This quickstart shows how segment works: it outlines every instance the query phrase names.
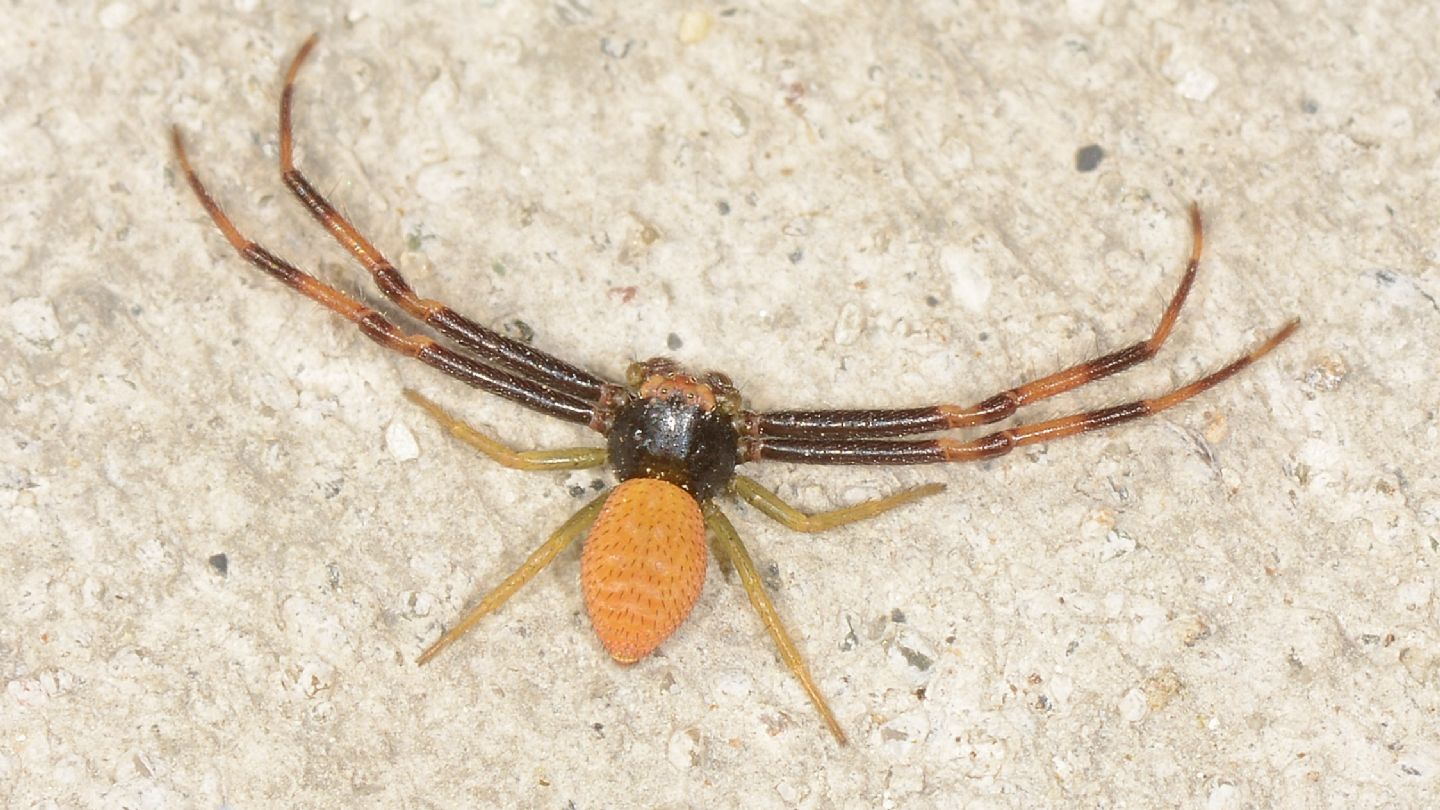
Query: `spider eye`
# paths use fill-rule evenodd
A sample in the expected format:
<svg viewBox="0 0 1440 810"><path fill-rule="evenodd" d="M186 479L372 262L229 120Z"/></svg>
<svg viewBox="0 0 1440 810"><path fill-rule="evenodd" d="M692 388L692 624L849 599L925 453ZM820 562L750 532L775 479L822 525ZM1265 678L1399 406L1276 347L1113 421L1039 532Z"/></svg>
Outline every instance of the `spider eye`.
<svg viewBox="0 0 1440 810"><path fill-rule="evenodd" d="M731 413L739 413L742 409L742 401L740 396L734 390L717 392L716 398L718 407L722 412Z"/></svg>
<svg viewBox="0 0 1440 810"><path fill-rule="evenodd" d="M638 361L629 364L625 373L627 385L631 388L638 388L644 380L647 373L646 364Z"/></svg>

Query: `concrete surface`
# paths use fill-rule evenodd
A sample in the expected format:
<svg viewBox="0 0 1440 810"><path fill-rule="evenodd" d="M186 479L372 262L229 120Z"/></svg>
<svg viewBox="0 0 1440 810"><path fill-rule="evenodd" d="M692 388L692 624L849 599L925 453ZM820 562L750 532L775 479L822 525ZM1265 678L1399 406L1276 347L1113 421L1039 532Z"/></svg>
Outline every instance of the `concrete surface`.
<svg viewBox="0 0 1440 810"><path fill-rule="evenodd" d="M1440 643L1434 577L1440 534L1440 484L1434 474L1440 358L1440 12L1432 2L992 2L747 4L370 2L300 11L237 3L11 4L1 35L0 395L6 412L0 444L0 805L17 808L497 807L1420 807L1440 790ZM597 476L506 472L447 440L399 394L411 385L523 446L575 445L592 437L457 385L379 348L238 260L180 184L165 138L173 121L236 222L278 252L373 300L368 281L286 195L275 174L275 108L284 63L312 30L323 36L297 97L302 163L428 294L609 376L655 353L732 372L756 407L964 402L1146 335L1178 278L1187 243L1185 205L1198 199L1211 227L1201 279L1170 345L1147 367L1032 410L1040 418L1165 390L1235 357L1294 314L1306 320L1297 338L1238 379L1162 417L965 468L841 470L773 464L751 472L807 508L821 508L929 480L949 483L947 493L872 523L800 537L739 506L730 509L853 743L838 748L777 658L739 589L714 572L694 616L655 658L627 670L606 659L582 612L574 551L432 666L415 667L416 653L574 510ZM1091 144L1104 155L1086 172L1076 156Z"/></svg>

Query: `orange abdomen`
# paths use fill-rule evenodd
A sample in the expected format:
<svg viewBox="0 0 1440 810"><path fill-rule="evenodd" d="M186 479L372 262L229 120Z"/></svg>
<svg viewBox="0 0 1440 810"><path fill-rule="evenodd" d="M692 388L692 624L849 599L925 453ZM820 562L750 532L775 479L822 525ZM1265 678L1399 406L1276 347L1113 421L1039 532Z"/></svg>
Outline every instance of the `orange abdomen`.
<svg viewBox="0 0 1440 810"><path fill-rule="evenodd" d="M581 584L585 604L599 639L616 661L628 664L647 656L679 627L696 604L704 582L706 564L705 525L699 505L693 496L675 485L657 479L635 478L621 482L606 500L585 541L581 560Z"/></svg>

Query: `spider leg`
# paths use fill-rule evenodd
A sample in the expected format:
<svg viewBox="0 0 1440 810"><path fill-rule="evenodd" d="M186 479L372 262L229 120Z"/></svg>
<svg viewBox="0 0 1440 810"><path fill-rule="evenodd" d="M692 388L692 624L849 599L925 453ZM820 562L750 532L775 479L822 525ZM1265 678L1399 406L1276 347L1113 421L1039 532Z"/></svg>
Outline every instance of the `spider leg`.
<svg viewBox="0 0 1440 810"><path fill-rule="evenodd" d="M909 502L941 492L946 488L943 483L933 483L903 490L884 497L869 500L846 507L815 513L806 513L787 503L775 493L749 477L737 475L732 482L733 493L772 519L795 531L814 533L874 517Z"/></svg>
<svg viewBox="0 0 1440 810"><path fill-rule="evenodd" d="M595 400L607 393L612 396L619 392L619 387L557 358L500 334L460 315L440 302L419 297L392 263L320 193L295 165L292 119L292 103L299 70L317 42L318 35L312 35L303 44L288 69L279 112L280 148L280 169L284 183L317 221L370 272L377 287L406 312L457 343L473 351L484 361L503 367L544 386L584 400Z"/></svg>
<svg viewBox="0 0 1440 810"><path fill-rule="evenodd" d="M1134 419L1155 414L1179 404L1219 384L1266 354L1289 337L1300 324L1295 318L1252 351L1215 372L1157 397L1002 430L968 441L947 439L913 440L756 438L746 441L745 460L752 461L762 459L817 464L912 464L979 461L1003 455L1018 447L1085 433Z"/></svg>
<svg viewBox="0 0 1440 810"><path fill-rule="evenodd" d="M1171 333L1194 282L1203 249L1203 225L1198 205L1192 203L1189 211L1192 236L1192 249L1182 278L1152 335L1147 339L997 394L967 407L945 404L917 408L864 410L806 410L763 412L751 415L752 430L756 435L803 438L873 438L910 435L993 423L1012 416L1018 408L1077 388L1089 382L1110 376L1154 357Z"/></svg>
<svg viewBox="0 0 1440 810"><path fill-rule="evenodd" d="M607 449L602 447L578 447L547 450L535 450L519 451L479 431L447 412L437 404L412 389L403 389L405 397L423 409L452 435L476 449L494 461L508 468L530 471L565 470L593 468L605 464L608 456Z"/></svg>
<svg viewBox="0 0 1440 810"><path fill-rule="evenodd" d="M608 494L596 498L571 516L509 576L498 586L484 596L476 606L470 609L459 622L423 651L416 661L417 665L424 665L466 633L482 618L498 609L517 591L547 566L578 537L586 532L594 521Z"/></svg>
<svg viewBox="0 0 1440 810"><path fill-rule="evenodd" d="M419 360L474 387L506 398L543 413L600 430L603 420L597 419L603 403L583 401L506 371L488 366L445 347L427 336L407 334L378 312L362 302L302 271L241 233L210 194L191 166L177 126L172 131L172 143L179 164L191 188L210 217L240 255L255 266L300 293L355 323L362 333L384 347Z"/></svg>
<svg viewBox="0 0 1440 810"><path fill-rule="evenodd" d="M738 534L726 516L712 502L706 501L702 505L706 523L715 538L715 545L737 572L752 604L778 648L781 658L800 683L831 732L842 745L847 743L846 736L810 673L766 592L755 566Z"/></svg>

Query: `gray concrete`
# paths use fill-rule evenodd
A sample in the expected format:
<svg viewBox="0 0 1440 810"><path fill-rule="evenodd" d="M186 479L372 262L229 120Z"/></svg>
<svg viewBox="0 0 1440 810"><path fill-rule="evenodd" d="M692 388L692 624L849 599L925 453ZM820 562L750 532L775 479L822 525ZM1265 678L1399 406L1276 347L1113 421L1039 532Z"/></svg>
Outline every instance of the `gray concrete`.
<svg viewBox="0 0 1440 810"><path fill-rule="evenodd" d="M11 6L0 35L0 397L6 409L0 451L0 805L19 808L282 807L1417 807L1440 788L1440 640L1434 584L1440 517L1435 461L1440 343L1440 11L1428 2L1137 3L924 3L905 13L855 2L675 6L593 1L403 4L360 0L327 14L236 2L212 9L132 2ZM838 748L776 656L741 592L715 571L692 618L652 659L625 670L605 657L582 611L573 552L432 666L416 668L414 655L565 518L597 476L506 472L447 439L399 395L411 385L524 447L577 444L593 437L467 389L372 345L346 324L258 275L233 254L180 183L165 138L180 123L206 177L242 227L302 265L373 300L367 280L288 197L275 175L275 107L284 63L310 31L323 36L297 100L303 165L427 293L506 329L533 328L535 344L609 375L654 353L732 372L756 408L965 402L1145 335L1177 280L1188 248L1184 206L1198 199L1211 227L1201 278L1170 346L1146 368L1033 409L1037 419L1169 389L1241 353L1294 314L1306 320L1295 340L1225 387L1152 420L966 467L917 469L754 468L755 476L814 510L931 480L950 485L943 495L864 525L802 538L739 506L731 510L853 743ZM1104 149L1093 171L1077 171L1078 150Z"/></svg>

